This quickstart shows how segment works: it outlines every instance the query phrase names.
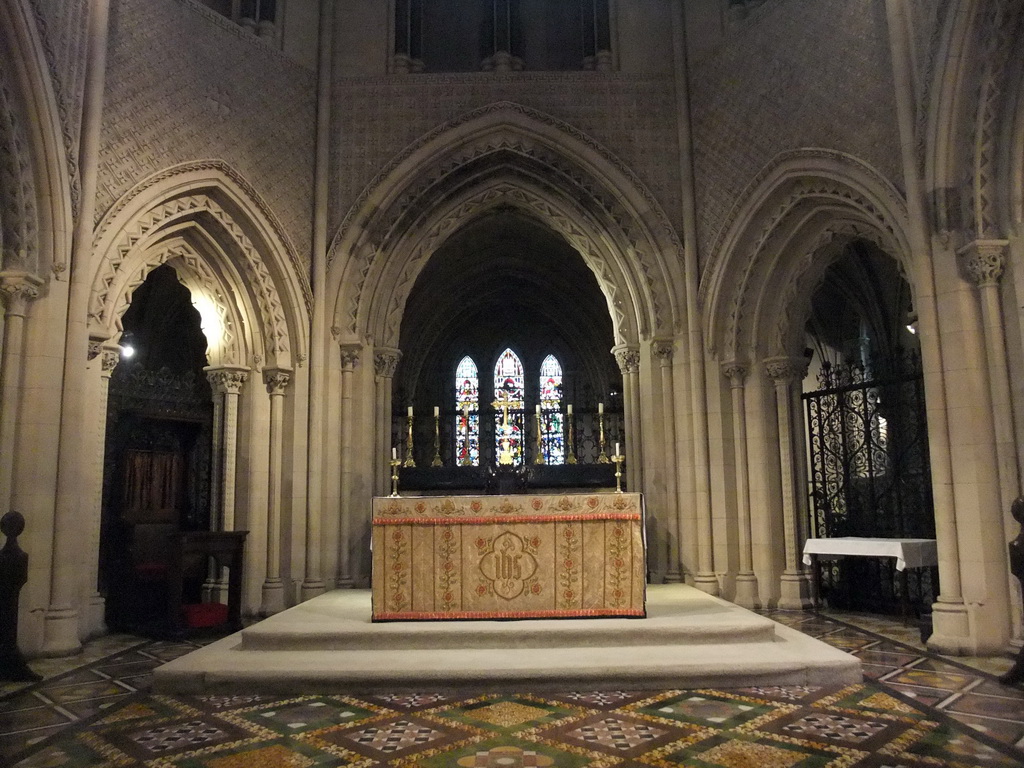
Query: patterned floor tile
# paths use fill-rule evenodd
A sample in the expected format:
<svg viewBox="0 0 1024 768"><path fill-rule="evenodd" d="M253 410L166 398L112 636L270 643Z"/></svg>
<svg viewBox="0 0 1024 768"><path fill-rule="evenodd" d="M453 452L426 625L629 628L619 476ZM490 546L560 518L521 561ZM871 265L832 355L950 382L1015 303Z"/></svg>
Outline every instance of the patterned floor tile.
<svg viewBox="0 0 1024 768"><path fill-rule="evenodd" d="M811 700L821 695L825 689L821 686L812 686L795 685L791 686L761 686L735 689L736 692L743 695L783 702L791 702Z"/></svg>
<svg viewBox="0 0 1024 768"><path fill-rule="evenodd" d="M865 753L834 745L823 746L775 739L758 735L740 735L726 733L713 735L699 741L666 751L657 764L667 766L700 766L704 768L820 768L851 765Z"/></svg>
<svg viewBox="0 0 1024 768"><path fill-rule="evenodd" d="M380 761L402 758L424 749L436 750L440 748L454 746L471 735L463 729L449 728L411 716L404 715L397 718L376 721L372 723L362 723L353 727L337 726L306 733L306 738L309 743L320 748L339 747L347 754L355 753Z"/></svg>
<svg viewBox="0 0 1024 768"><path fill-rule="evenodd" d="M566 746L589 752L594 752L621 757L637 758L644 753L677 741L693 733L695 728L655 721L640 717L608 712L603 712L583 719L545 729L535 732L536 737L551 745Z"/></svg>
<svg viewBox="0 0 1024 768"><path fill-rule="evenodd" d="M397 693L373 696L373 700L379 701L389 707L403 710L412 711L434 707L452 701L452 697L436 693Z"/></svg>
<svg viewBox="0 0 1024 768"><path fill-rule="evenodd" d="M476 700L463 702L459 706L443 710L435 710L436 717L464 724L470 727L509 733L550 724L581 714L579 708L557 706L557 702L547 701L530 697L504 696L486 696Z"/></svg>
<svg viewBox="0 0 1024 768"><path fill-rule="evenodd" d="M650 696L650 691L629 692L625 691L592 691L590 692L574 692L563 694L556 694L551 697L569 704L584 706L599 709L611 709Z"/></svg>
<svg viewBox="0 0 1024 768"><path fill-rule="evenodd" d="M130 721L127 725L111 726L94 732L97 740L137 760L148 761L160 757L170 757L251 738L251 733L227 722L207 717L187 719L166 720L154 723L136 724ZM276 735L264 731L263 736Z"/></svg>
<svg viewBox="0 0 1024 768"><path fill-rule="evenodd" d="M493 739L438 752L416 762L417 767L426 768L582 768L593 762L591 756L562 749L546 744L510 742L507 737Z"/></svg>
<svg viewBox="0 0 1024 768"><path fill-rule="evenodd" d="M759 703L755 700L737 697L731 698L721 694L717 695L702 691L690 691L647 703L642 706L635 708L636 712L697 725L712 725L718 728L732 728L773 711L782 712L789 711L787 705Z"/></svg>
<svg viewBox="0 0 1024 768"><path fill-rule="evenodd" d="M919 686L904 685L888 682L887 687L913 700L918 704L925 706L933 706L949 698L951 695L950 691Z"/></svg>
<svg viewBox="0 0 1024 768"><path fill-rule="evenodd" d="M336 755L317 749L311 745L294 739L281 739L275 742L263 742L255 745L245 744L230 747L212 754L199 754L186 756L173 762L174 768L311 768L315 766L340 766L353 765L354 761L341 759Z"/></svg>
<svg viewBox="0 0 1024 768"><path fill-rule="evenodd" d="M967 726L980 733L994 738L1001 742L1015 745L1019 747L1024 747L1024 722L994 717L988 717L950 712L949 716L954 720ZM1021 763L1024 765L1024 758Z"/></svg>
<svg viewBox="0 0 1024 768"><path fill-rule="evenodd" d="M244 727L246 723L251 723L274 731L284 736L341 725L351 724L375 716L377 712L354 705L340 698L306 696L296 699L239 710L224 715L225 719Z"/></svg>
<svg viewBox="0 0 1024 768"><path fill-rule="evenodd" d="M977 678L958 672L936 671L915 667L911 669L896 672L889 676L885 676L879 679L891 684L902 684L933 688L953 692L961 690L973 682Z"/></svg>
<svg viewBox="0 0 1024 768"><path fill-rule="evenodd" d="M941 764L975 766L988 766L1001 768L1020 767L1021 763L1018 758L1008 756L962 731L954 730L949 724L926 721L911 729L899 739L883 747L879 751L884 754L896 757L921 757L937 761Z"/></svg>

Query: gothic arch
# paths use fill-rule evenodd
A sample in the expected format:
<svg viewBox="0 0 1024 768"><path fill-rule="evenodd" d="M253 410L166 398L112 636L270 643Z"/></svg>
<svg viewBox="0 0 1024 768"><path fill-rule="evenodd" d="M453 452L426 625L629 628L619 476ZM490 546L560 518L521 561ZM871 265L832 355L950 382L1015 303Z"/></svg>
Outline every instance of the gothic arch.
<svg viewBox="0 0 1024 768"><path fill-rule="evenodd" d="M627 167L578 130L553 118L511 102L498 102L467 114L432 131L399 155L370 183L346 217L329 251L329 295L335 295L333 325L339 335L354 339L372 338L377 344L396 346L403 307L417 275L434 250L452 233L472 219L498 207L513 207L547 226L576 248L595 274L611 311L617 342L636 343L641 337L678 332L682 323L682 248L676 233L653 196Z"/></svg>
<svg viewBox="0 0 1024 768"><path fill-rule="evenodd" d="M8 265L6 258L0 261L0 269L15 268L45 277L46 271L63 272L70 249L73 226L73 183L67 159L73 143L62 129L57 97L31 7L25 0L15 0L0 5L0 59L6 63L0 75L0 225L4 237L0 247L18 251L17 264Z"/></svg>
<svg viewBox="0 0 1024 768"><path fill-rule="evenodd" d="M946 66L933 73L936 97L930 108L925 176L928 188L936 190L936 227L941 231L962 231L966 238L1000 238L1013 214L1001 191L1014 183L1014 130L1019 130L1019 122L1015 127L1014 112L1019 109L1022 41L1021 34L1024 30L1024 9L1017 3L1000 0L984 4L959 3L952 15L945 41L947 55L938 57Z"/></svg>
<svg viewBox="0 0 1024 768"><path fill-rule="evenodd" d="M94 242L93 280L89 306L90 336L107 339L119 332L119 319L128 305L132 291L154 267L169 260L212 302L218 314L229 321L232 344L224 350L225 362L261 367L291 369L304 361L307 338L306 312L310 302L308 286L295 266L294 252L267 208L223 163L215 161L178 166L144 180L117 202L100 222Z"/></svg>
<svg viewBox="0 0 1024 768"><path fill-rule="evenodd" d="M832 151L816 149L782 153L758 174L741 197L713 252L699 291L710 352L723 360L750 359L798 354L802 347L802 330L811 294L829 265L851 239L867 239L897 259L913 289L915 265L907 262L906 215L904 203L898 192L879 174L853 157Z"/></svg>

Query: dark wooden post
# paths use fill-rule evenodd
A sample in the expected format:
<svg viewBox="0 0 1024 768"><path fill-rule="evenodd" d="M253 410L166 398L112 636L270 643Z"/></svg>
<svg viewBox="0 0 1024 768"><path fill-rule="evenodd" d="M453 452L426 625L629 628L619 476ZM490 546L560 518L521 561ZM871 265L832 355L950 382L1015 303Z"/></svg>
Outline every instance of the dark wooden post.
<svg viewBox="0 0 1024 768"><path fill-rule="evenodd" d="M1010 568L1011 572L1021 583L1024 590L1024 497L1018 497L1011 506L1011 512L1014 518L1022 527L1016 538L1008 544ZM1013 667L1000 678L1000 682L1006 685L1012 685L1024 682L1024 646L1018 653Z"/></svg>
<svg viewBox="0 0 1024 768"><path fill-rule="evenodd" d="M6 543L0 550L0 679L11 681L36 681L42 679L29 668L19 650L17 643L19 592L27 581L28 567L28 555L19 546L17 538L23 531L25 526L24 516L15 511L9 511L0 520L0 530L6 537Z"/></svg>

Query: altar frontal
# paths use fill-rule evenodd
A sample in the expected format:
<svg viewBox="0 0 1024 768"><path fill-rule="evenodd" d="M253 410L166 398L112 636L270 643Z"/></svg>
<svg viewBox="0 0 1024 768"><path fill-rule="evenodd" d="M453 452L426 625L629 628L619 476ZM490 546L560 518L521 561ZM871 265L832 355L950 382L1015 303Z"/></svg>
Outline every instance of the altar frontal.
<svg viewBox="0 0 1024 768"><path fill-rule="evenodd" d="M634 492L581 495L547 495L374 498L372 510L372 620L507 619L645 616L645 562L642 495Z"/></svg>

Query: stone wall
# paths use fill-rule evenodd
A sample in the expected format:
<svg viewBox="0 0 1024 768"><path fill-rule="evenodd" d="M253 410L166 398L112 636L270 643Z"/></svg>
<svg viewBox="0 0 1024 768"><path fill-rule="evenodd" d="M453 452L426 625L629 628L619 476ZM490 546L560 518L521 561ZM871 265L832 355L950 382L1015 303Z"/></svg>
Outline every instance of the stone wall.
<svg viewBox="0 0 1024 768"><path fill-rule="evenodd" d="M696 64L691 72L691 86L699 235L702 256L706 262L721 230L729 226L728 215L754 176L781 152L803 147L820 147L846 152L870 164L902 189L902 177L884 4L875 0L775 0L758 8L751 19L736 30L719 49Z"/></svg>
<svg viewBox="0 0 1024 768"><path fill-rule="evenodd" d="M220 159L232 166L254 187L278 217L295 246L299 260L308 268L312 209L315 115L315 74L194 0L114 0L111 11L111 37L99 171L97 218L138 181L169 166L191 160Z"/></svg>
<svg viewBox="0 0 1024 768"><path fill-rule="evenodd" d="M333 146L332 168L335 181L332 198L331 227L332 235L361 191L390 160L424 134L474 109L502 100L516 102L565 121L589 136L631 168L656 197L674 224L680 226L680 202L674 90L672 80L665 77L582 72L578 73L540 73L439 75L423 74L343 79L336 83L333 121L337 138Z"/></svg>

